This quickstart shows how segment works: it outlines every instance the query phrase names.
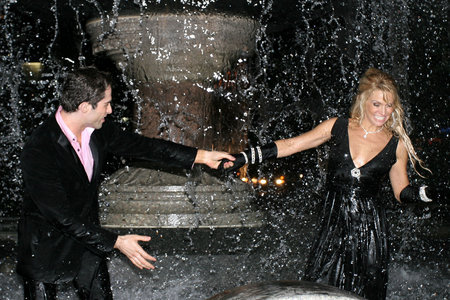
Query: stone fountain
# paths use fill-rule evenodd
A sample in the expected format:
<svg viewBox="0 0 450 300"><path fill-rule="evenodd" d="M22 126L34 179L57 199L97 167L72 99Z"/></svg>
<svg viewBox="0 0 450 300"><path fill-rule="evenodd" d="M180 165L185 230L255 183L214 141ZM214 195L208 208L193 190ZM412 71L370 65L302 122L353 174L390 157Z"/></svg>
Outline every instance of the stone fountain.
<svg viewBox="0 0 450 300"><path fill-rule="evenodd" d="M181 13L160 13L119 16L113 26L102 19L89 20L86 27L92 41L94 54L104 53L134 82L137 93L135 109L136 128L145 136L161 138L204 149L214 148L216 122L213 118L213 82L222 71L232 69L238 60L244 60L254 53L258 22L248 17L209 13L185 12ZM102 186L103 215L102 226L118 228L160 228L249 227L262 226L264 218L252 205L253 193L249 186L241 182L227 183L196 168L188 175L141 167L127 167L116 172ZM225 151L238 151L239 145L233 145ZM241 139L245 139L245 133L241 133Z"/></svg>

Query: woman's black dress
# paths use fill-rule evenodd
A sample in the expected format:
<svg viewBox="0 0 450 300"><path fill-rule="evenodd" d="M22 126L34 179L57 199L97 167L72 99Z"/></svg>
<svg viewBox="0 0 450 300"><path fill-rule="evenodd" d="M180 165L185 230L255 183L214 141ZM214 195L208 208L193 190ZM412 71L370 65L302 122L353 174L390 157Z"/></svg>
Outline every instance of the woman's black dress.
<svg viewBox="0 0 450 300"><path fill-rule="evenodd" d="M355 293L368 299L385 299L387 284L388 251L386 218L381 193L382 183L386 178L392 165L396 162L396 150L398 142L398 138L392 137L383 150L367 163L359 168L355 167L350 153L348 133L348 119L337 119L332 130L331 146L329 159L325 201L321 219L321 227L318 238L314 244L306 267L304 279L312 281L324 281L329 284Z"/></svg>

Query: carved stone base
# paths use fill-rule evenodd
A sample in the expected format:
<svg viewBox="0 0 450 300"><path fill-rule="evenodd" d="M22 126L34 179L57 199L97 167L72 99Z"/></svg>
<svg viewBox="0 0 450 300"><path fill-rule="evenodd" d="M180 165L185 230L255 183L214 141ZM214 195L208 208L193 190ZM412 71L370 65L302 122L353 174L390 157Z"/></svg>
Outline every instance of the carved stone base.
<svg viewBox="0 0 450 300"><path fill-rule="evenodd" d="M107 181L102 185L101 204L101 218L102 226L117 228L176 228L233 227L250 227L263 226L264 215L255 209L252 204L254 197L252 190L248 185L239 181L227 184L206 173L202 173L199 178L194 179L183 176L150 169L133 167L119 170Z"/></svg>

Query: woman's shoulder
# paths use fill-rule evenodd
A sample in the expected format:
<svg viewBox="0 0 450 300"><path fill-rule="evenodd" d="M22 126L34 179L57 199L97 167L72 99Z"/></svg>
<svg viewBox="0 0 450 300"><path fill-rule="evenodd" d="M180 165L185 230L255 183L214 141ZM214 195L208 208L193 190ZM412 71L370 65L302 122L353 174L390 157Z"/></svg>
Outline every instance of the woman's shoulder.
<svg viewBox="0 0 450 300"><path fill-rule="evenodd" d="M340 117L333 117L329 119L325 121L324 120L324 124L326 122L328 126L330 131L331 131L332 135L335 135L347 129L349 123L349 119Z"/></svg>
<svg viewBox="0 0 450 300"><path fill-rule="evenodd" d="M392 138L392 140L394 140L396 147L397 154L398 153L406 153L408 152L406 142L402 139L394 135Z"/></svg>
<svg viewBox="0 0 450 300"><path fill-rule="evenodd" d="M328 122L333 125L337 124L341 125L350 126L356 126L360 123L359 122L358 120L353 118L339 117L334 117L330 118L323 122Z"/></svg>
<svg viewBox="0 0 450 300"><path fill-rule="evenodd" d="M337 122L342 122L342 119L338 117L332 117L323 121L318 125L328 127L331 129L336 123Z"/></svg>
<svg viewBox="0 0 450 300"><path fill-rule="evenodd" d="M331 137L338 134L343 131L343 129L347 128L347 119L343 119L338 117L333 117L323 121L316 127L314 129L315 132L319 132L323 136L327 136Z"/></svg>

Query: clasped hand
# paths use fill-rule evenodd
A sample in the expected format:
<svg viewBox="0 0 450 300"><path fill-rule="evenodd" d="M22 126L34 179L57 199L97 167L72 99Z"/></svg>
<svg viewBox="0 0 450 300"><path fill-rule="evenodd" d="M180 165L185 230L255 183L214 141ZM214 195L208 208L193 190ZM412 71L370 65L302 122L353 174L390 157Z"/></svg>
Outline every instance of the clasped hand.
<svg viewBox="0 0 450 300"><path fill-rule="evenodd" d="M226 158L222 159L218 167L219 170L223 170L228 173L230 173L236 170L237 170L246 164L246 162L243 154L230 154L234 157L234 161L229 160Z"/></svg>

